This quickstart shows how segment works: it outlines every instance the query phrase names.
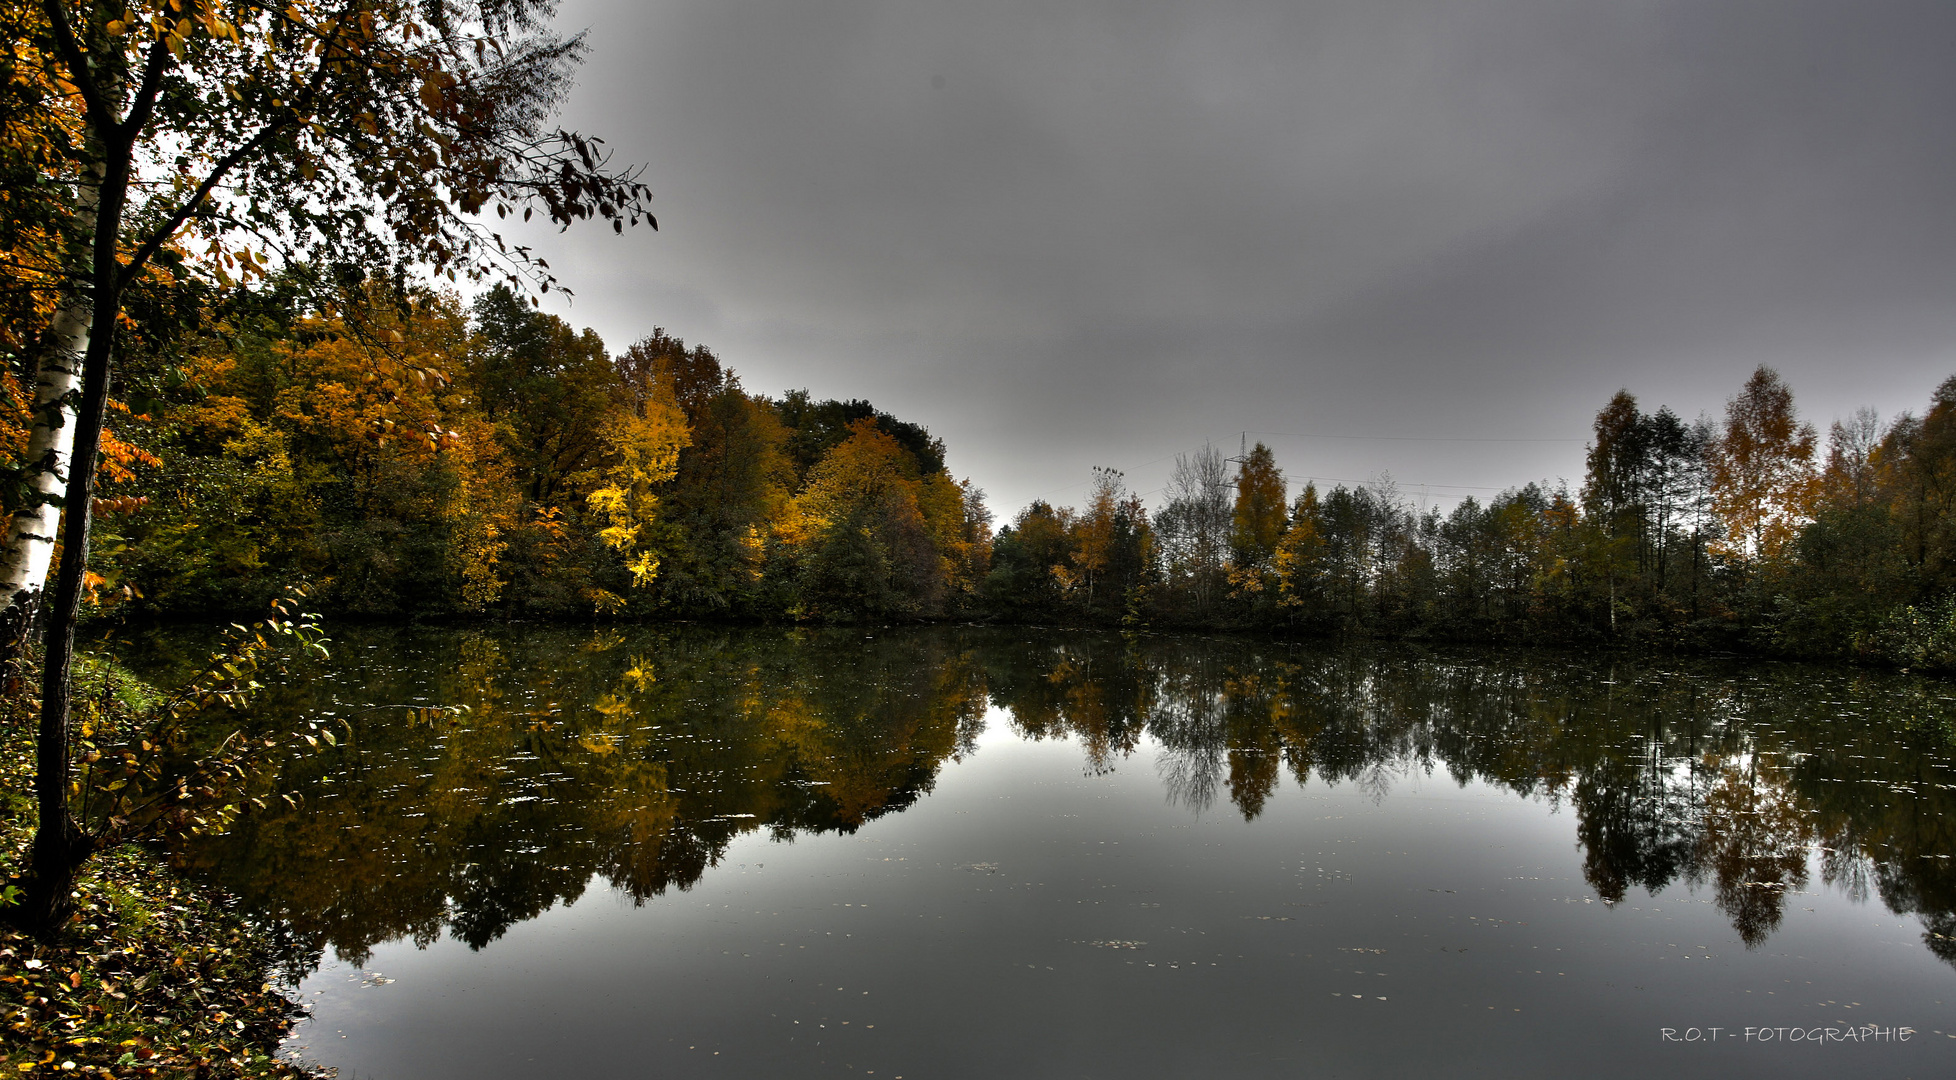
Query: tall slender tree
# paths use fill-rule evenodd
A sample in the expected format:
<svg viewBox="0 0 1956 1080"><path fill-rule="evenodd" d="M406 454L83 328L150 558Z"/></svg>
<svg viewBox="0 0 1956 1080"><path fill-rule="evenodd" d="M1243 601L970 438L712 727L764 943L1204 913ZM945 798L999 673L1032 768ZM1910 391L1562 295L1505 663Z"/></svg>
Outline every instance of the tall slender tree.
<svg viewBox="0 0 1956 1080"><path fill-rule="evenodd" d="M43 0L36 18L11 22L14 52L34 58L54 92L44 108L78 116L81 133L55 179L70 192L69 256L53 284L67 296L40 337L43 368L73 367L79 380L47 391L75 407L42 409L36 427L75 426L62 496L62 563L48 615L37 760L38 828L21 916L40 933L65 921L74 872L94 847L68 812L69 682L74 630L88 558L93 482L123 292L154 264L199 268L222 283L261 273L278 255L477 274L497 270L550 287L547 264L504 240L480 215L544 214L563 225L594 217L622 226L645 219L648 193L633 171L613 169L598 142L549 125L582 44L547 33L545 0ZM10 528L1 565L14 565L54 538L33 528ZM0 618L24 625L14 608L39 602L37 583L20 579ZM32 466L60 475L64 463L51 453Z"/></svg>
<svg viewBox="0 0 1956 1080"><path fill-rule="evenodd" d="M1791 540L1810 506L1815 478L1813 460L1818 435L1812 425L1799 421L1790 389L1776 372L1762 364L1728 405L1725 425L1712 457L1713 489L1718 515L1729 526L1729 549L1748 559L1774 556Z"/></svg>
<svg viewBox="0 0 1956 1080"><path fill-rule="evenodd" d="M1195 614L1206 614L1221 588L1231 521L1230 487L1221 451L1209 445L1191 454L1178 455L1168 490L1168 503L1157 519L1157 529L1164 546L1173 580L1187 594Z"/></svg>
<svg viewBox="0 0 1956 1080"><path fill-rule="evenodd" d="M1634 574L1645 545L1645 491L1649 461L1647 422L1629 391L1620 389L1594 420L1594 441L1589 448L1586 480L1582 492L1586 515L1602 532L1603 575L1608 587L1608 621L1612 632L1616 629L1620 592L1627 578Z"/></svg>
<svg viewBox="0 0 1956 1080"><path fill-rule="evenodd" d="M1073 553L1073 567L1084 577L1086 586L1085 606L1090 613L1094 607L1096 586L1101 573L1109 564L1123 488L1123 473L1112 468L1094 467L1094 485L1086 509L1075 522L1075 543Z"/></svg>
<svg viewBox="0 0 1956 1080"><path fill-rule="evenodd" d="M1232 559L1239 569L1260 571L1268 567L1287 523L1286 483L1270 449L1259 441L1239 463L1231 525L1230 544Z"/></svg>

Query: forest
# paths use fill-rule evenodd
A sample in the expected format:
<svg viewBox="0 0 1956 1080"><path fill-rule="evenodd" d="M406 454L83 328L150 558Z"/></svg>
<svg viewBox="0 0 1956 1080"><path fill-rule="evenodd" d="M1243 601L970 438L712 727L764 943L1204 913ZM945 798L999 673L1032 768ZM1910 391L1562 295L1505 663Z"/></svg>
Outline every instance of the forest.
<svg viewBox="0 0 1956 1080"><path fill-rule="evenodd" d="M1620 391L1597 411L1581 486L1535 483L1442 510L1413 504L1385 475L1362 485L1293 485L1267 447L1184 454L1159 505L1145 505L1115 469L1096 469L1084 506L1036 503L995 524L978 488L945 470L945 447L923 427L860 400L816 400L804 390L747 387L711 348L657 328L621 348L540 309L540 297L563 285L502 220L656 226L640 167L614 164L599 140L551 125L584 45L545 28L548 5L516 0L468 8L171 3L152 19L109 4L15 9L2 22L16 46L0 75L0 515L0 653L12 655L39 625L52 632L47 687L63 686L74 621L239 618L303 584L328 616L368 620L667 619L833 623L947 619L1542 643L1620 642L1937 667L1956 665L1956 591L1951 514L1956 487L1956 379L1935 388L1920 413L1885 419L1863 410L1821 432L1799 415L1785 381L1762 366L1717 415L1688 419Z"/></svg>
<svg viewBox="0 0 1956 1080"><path fill-rule="evenodd" d="M1215 447L1180 456L1161 505L1145 506L1114 469L1097 469L1083 507L1032 503L994 533L982 492L947 472L942 441L869 403L750 391L710 348L657 330L619 352L499 285L466 304L453 292L291 272L258 288L206 289L126 351L99 473L91 603L97 618L198 618L255 611L291 583L310 582L327 611L356 619L662 619L829 622L951 619L1541 643L1611 642L1944 666L1956 660L1956 576L1949 504L1956 477L1956 378L1937 388L1925 411L1884 421L1865 408L1819 435L1776 372L1762 366L1732 397L1723 417L1684 418L1619 391L1596 414L1581 488L1532 484L1450 509L1417 508L1390 481L1295 490L1266 446L1227 460ZM28 437L27 370L13 368L3 436L16 473Z"/></svg>
<svg viewBox="0 0 1956 1080"><path fill-rule="evenodd" d="M773 398L750 393L710 350L656 331L613 356L591 330L577 331L498 285L466 307L451 293L391 291L364 281L313 304L297 283L212 298L182 334L123 360L123 393L105 443L92 574L98 602L129 613L182 618L258 611L288 583L311 582L324 608L345 617L391 619L633 617L848 619L937 616L964 611L982 573L989 539L979 493L944 472L942 445L924 430L859 401L817 401L800 391ZM7 437L17 457L27 438L24 395L18 378Z"/></svg>
<svg viewBox="0 0 1956 1080"><path fill-rule="evenodd" d="M1312 633L1555 644L1619 641L1676 649L1873 660L1922 669L1956 664L1956 571L1950 513L1956 475L1956 377L1937 387L1925 411L1887 421L1865 408L1831 425L1823 448L1816 426L1799 418L1791 390L1773 369L1760 366L1729 401L1723 416L1685 420L1666 407L1647 412L1628 390L1617 392L1595 415L1582 486L1528 484L1482 502L1470 496L1448 511L1416 508L1386 476L1363 486L1304 487L1292 497L1271 452L1259 443L1233 469L1214 448L1179 458L1165 505L1151 512L1123 489L1119 473L1101 471L1085 509L1029 506L997 534L982 600L992 610L1031 618L1053 613L1131 625L1258 627Z"/></svg>

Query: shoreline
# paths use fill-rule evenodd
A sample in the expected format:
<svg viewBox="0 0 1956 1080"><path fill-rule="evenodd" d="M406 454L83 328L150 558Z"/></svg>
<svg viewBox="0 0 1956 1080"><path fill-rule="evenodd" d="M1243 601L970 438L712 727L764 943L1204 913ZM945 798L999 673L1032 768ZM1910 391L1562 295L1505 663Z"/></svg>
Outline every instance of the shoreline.
<svg viewBox="0 0 1956 1080"><path fill-rule="evenodd" d="M380 617L323 611L325 626L398 629L421 628L464 630L523 626L562 628L676 627L795 630L972 627L1158 636L1213 635L1339 647L1397 645L1431 649L1468 648L1651 658L1798 663L1942 678L1956 677L1956 664L1913 664L1875 653L1816 653L1767 648L1746 640L1741 627L1723 623L1711 632L1677 633L1678 628L1632 629L1614 636L1572 639L1567 635L1436 633L1421 628L1408 632L1347 631L1223 621L1190 623L1098 621L1065 622L976 612L959 615L847 620L803 620L759 618L571 616L547 614L512 616L445 614L411 617ZM246 617L240 612L186 616L144 613L86 623L98 630L110 624L125 631L217 629L222 619Z"/></svg>
<svg viewBox="0 0 1956 1080"><path fill-rule="evenodd" d="M0 920L0 1022L5 1032L0 1068L8 1076L263 1078L312 1080L331 1075L279 1057L280 1044L306 1011L287 991L290 977L307 961L275 928L246 919L224 892L175 874L159 851L127 843L90 858L77 879L76 913L55 943L42 943ZM24 862L34 829L32 790L32 718L20 697L6 701L0 726L0 881L11 877Z"/></svg>

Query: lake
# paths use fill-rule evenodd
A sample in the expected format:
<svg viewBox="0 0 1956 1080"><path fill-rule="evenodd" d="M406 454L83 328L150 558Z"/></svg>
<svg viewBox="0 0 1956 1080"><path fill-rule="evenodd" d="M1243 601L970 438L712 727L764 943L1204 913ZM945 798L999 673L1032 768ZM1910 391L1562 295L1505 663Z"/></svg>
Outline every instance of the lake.
<svg viewBox="0 0 1956 1080"><path fill-rule="evenodd" d="M311 961L293 974L313 1011L287 1049L353 1079L571 1076L1180 1077L1950 1076L1956 1070L1956 686L1939 680L1820 667L970 627L815 629L520 628L342 630L330 665L265 700L268 715L329 715L344 724L342 746L292 763L286 781L305 801L174 853L177 863L287 926Z"/></svg>

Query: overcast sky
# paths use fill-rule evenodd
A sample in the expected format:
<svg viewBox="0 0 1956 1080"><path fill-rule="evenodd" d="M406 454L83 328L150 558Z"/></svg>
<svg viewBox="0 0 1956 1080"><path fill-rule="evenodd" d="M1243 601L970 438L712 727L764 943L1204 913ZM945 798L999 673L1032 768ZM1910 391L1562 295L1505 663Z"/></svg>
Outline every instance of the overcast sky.
<svg viewBox="0 0 1956 1080"><path fill-rule="evenodd" d="M558 27L589 30L590 54L562 118L646 167L662 231L577 228L539 242L576 300L546 306L619 349L657 327L712 347L754 391L865 399L944 438L952 471L980 483L1002 523L1033 497L1079 502L1094 464L1123 468L1136 491L1159 489L1178 450L1263 438L1289 475L1365 480L1389 470L1408 494L1441 504L1536 479L1580 481L1588 422L1613 391L1628 387L1645 406L1717 414L1756 364L1775 365L1820 428L1858 406L1920 410L1956 355L1956 3L1507 0L1187 0L566 0Z"/></svg>

